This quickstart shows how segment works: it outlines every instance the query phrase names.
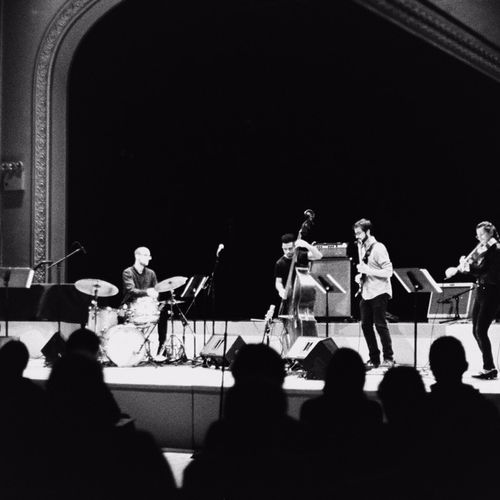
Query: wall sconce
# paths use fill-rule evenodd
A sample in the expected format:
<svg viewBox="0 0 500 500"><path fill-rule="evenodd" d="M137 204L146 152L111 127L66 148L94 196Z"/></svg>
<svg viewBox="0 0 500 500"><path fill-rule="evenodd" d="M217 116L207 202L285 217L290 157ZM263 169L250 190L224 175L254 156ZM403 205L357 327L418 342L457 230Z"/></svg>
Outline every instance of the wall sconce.
<svg viewBox="0 0 500 500"><path fill-rule="evenodd" d="M22 161L5 161L0 164L1 176L1 186L4 191L24 191L25 187L25 176L24 165Z"/></svg>

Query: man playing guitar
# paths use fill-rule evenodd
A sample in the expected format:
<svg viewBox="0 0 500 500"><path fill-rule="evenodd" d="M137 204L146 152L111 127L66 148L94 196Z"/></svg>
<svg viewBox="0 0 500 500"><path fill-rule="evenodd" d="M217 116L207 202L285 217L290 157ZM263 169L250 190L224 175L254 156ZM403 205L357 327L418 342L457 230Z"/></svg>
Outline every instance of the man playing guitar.
<svg viewBox="0 0 500 500"><path fill-rule="evenodd" d="M392 297L392 288L390 280L393 273L393 268L385 245L377 241L371 233L372 225L368 219L360 219L352 226L359 250L360 262L357 266L358 274L355 278L360 287L361 298L360 303L361 326L368 347L370 359L366 363L367 370L381 366L380 359L380 352L374 330L374 325L381 340L383 354L382 366L390 367L395 364L393 356L392 343L386 317L388 300Z"/></svg>

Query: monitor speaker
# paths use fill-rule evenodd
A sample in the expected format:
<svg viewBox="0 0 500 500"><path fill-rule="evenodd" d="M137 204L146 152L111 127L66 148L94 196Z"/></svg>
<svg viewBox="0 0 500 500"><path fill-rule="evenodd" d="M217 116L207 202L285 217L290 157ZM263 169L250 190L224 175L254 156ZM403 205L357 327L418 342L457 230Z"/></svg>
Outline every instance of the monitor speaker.
<svg viewBox="0 0 500 500"><path fill-rule="evenodd" d="M224 354L224 335L220 334L213 334L209 339L200 352L200 356L204 359L206 363L218 366L229 366L234 360L238 352L245 343L241 336L229 335L226 336L227 341L226 342L225 357Z"/></svg>
<svg viewBox="0 0 500 500"><path fill-rule="evenodd" d="M467 283L445 283L437 284L442 288L442 293L431 293L429 303L427 317L429 319L452 319L460 317L460 319L467 319L471 317L472 309L475 300L476 292L473 282Z"/></svg>
<svg viewBox="0 0 500 500"><path fill-rule="evenodd" d="M325 276L329 273L342 287L347 293L335 293L331 292L326 295L317 290L316 297L313 313L315 317L337 317L348 318L352 317L351 310L351 260L347 258L323 258L323 259L311 262L311 273L315 276ZM328 298L328 315L327 312L327 296Z"/></svg>
<svg viewBox="0 0 500 500"><path fill-rule="evenodd" d="M306 371L306 377L312 379L317 379L324 380L327 367L334 353L338 348L331 337L324 338L305 336L299 336L287 353L286 359L298 362L302 368Z"/></svg>
<svg viewBox="0 0 500 500"><path fill-rule="evenodd" d="M65 341L59 332L55 332L49 340L41 350L41 351L45 358L47 363L53 363L62 356L65 352Z"/></svg>

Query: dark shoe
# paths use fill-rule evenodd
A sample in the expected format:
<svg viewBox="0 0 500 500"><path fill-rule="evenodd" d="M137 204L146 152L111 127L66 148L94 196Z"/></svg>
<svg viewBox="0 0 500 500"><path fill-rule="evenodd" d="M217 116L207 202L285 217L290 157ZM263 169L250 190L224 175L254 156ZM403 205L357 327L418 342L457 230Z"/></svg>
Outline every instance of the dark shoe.
<svg viewBox="0 0 500 500"><path fill-rule="evenodd" d="M489 370L483 370L477 374L472 375L472 377L477 379L484 380L492 380L497 378L498 374L497 369L491 369Z"/></svg>
<svg viewBox="0 0 500 500"><path fill-rule="evenodd" d="M366 371L370 371L371 370L379 367L380 365L380 363L376 363L371 360L370 360L365 363L365 369Z"/></svg>
<svg viewBox="0 0 500 500"><path fill-rule="evenodd" d="M391 368L395 366L396 364L394 360L392 359L384 359L380 366L384 368Z"/></svg>

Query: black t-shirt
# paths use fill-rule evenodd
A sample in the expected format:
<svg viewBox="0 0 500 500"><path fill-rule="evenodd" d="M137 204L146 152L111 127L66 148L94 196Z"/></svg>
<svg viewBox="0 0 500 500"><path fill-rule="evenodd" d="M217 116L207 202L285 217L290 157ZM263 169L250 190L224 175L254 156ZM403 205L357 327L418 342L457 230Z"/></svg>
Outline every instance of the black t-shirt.
<svg viewBox="0 0 500 500"><path fill-rule="evenodd" d="M282 280L283 286L286 286L287 281L290 268L292 261L293 260L288 258L283 255L275 264L275 278L281 278Z"/></svg>

